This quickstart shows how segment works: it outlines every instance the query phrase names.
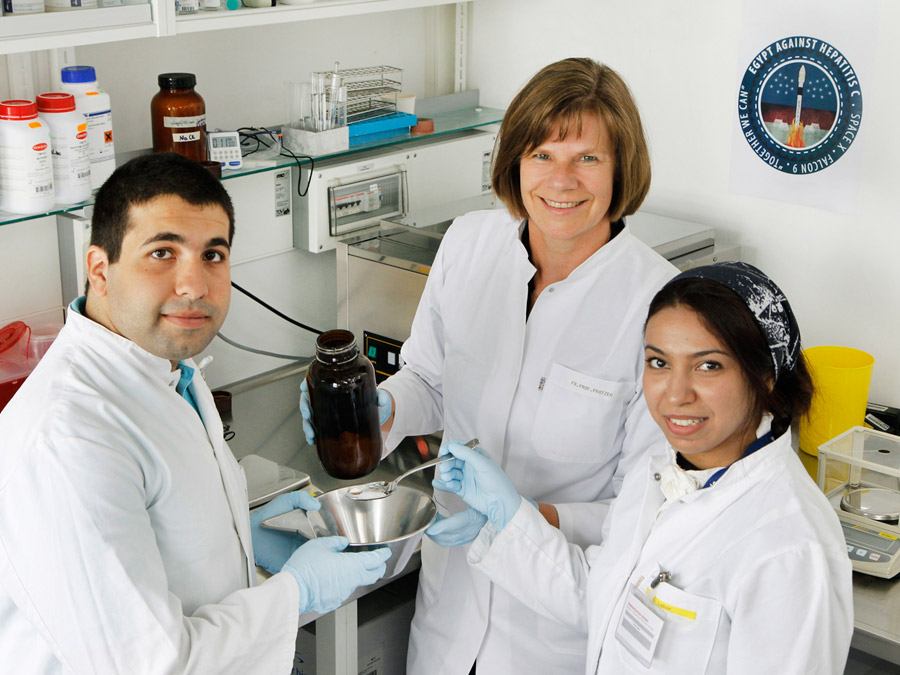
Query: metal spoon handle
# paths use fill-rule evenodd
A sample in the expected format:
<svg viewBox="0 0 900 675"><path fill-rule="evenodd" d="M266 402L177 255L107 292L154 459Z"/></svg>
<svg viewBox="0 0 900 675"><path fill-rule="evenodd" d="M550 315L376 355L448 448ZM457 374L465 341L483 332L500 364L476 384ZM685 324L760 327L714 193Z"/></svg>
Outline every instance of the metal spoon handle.
<svg viewBox="0 0 900 675"><path fill-rule="evenodd" d="M399 476L388 484L388 492L392 491L400 481L412 474L444 462L455 458L451 455L447 454L430 460L414 467Z"/></svg>
<svg viewBox="0 0 900 675"><path fill-rule="evenodd" d="M399 482L411 474L431 467L454 458L450 453L427 461L405 472L392 481L388 483L385 493L389 494L394 490ZM473 448L479 445L479 440L475 438L466 443L466 447Z"/></svg>

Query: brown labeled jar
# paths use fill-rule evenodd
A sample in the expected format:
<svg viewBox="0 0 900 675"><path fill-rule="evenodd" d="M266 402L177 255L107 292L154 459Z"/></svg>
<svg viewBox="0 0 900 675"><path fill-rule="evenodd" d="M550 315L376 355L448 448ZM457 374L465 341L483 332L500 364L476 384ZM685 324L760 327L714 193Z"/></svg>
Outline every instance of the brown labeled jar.
<svg viewBox="0 0 900 675"><path fill-rule="evenodd" d="M151 116L153 147L154 152L175 152L199 162L207 160L205 101L195 90L196 78L193 73L166 73L158 75L158 84L161 90L151 99Z"/></svg>
<svg viewBox="0 0 900 675"><path fill-rule="evenodd" d="M359 353L353 333L345 330L332 330L319 335L316 344L316 356L307 373L307 383L319 459L329 476L341 479L355 479L371 473L377 467L382 455L382 441L377 404L377 390L373 364Z"/></svg>

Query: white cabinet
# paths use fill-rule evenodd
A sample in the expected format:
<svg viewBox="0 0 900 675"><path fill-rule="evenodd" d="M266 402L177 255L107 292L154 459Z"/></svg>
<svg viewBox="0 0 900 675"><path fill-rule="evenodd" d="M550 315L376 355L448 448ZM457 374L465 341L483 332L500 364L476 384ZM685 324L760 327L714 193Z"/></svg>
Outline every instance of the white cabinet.
<svg viewBox="0 0 900 675"><path fill-rule="evenodd" d="M321 19L449 4L454 4L452 0L312 0L304 4L281 5L258 9L243 7L233 11L201 12L191 15L175 16L174 0L150 0L144 4L29 15L0 17L0 55L49 49L54 49L156 36L167 36L204 31Z"/></svg>

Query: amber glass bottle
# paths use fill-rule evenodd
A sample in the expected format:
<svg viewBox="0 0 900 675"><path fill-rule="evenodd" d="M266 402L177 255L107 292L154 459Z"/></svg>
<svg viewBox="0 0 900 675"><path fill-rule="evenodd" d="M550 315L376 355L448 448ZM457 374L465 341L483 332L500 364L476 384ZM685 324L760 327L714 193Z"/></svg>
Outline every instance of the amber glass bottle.
<svg viewBox="0 0 900 675"><path fill-rule="evenodd" d="M319 336L316 343L316 359L309 368L307 379L318 457L328 474L338 479L355 479L371 473L380 461L382 453L382 440L377 407L377 392L373 364L359 353L353 334L345 330L330 330Z"/></svg>
<svg viewBox="0 0 900 675"><path fill-rule="evenodd" d="M157 152L176 152L196 161L205 161L207 157L205 101L195 90L196 78L193 73L165 73L158 76L159 92L151 99L151 114L153 150Z"/></svg>

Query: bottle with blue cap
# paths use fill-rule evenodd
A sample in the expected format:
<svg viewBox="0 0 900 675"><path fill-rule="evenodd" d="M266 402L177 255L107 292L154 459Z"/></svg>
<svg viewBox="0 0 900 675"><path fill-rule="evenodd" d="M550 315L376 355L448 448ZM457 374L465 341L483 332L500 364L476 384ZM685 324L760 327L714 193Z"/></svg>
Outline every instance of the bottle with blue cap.
<svg viewBox="0 0 900 675"><path fill-rule="evenodd" d="M99 188L116 168L110 96L99 89L95 68L91 66L70 66L62 69L61 76L63 91L74 95L77 109L85 117L91 154L91 185L93 189Z"/></svg>

